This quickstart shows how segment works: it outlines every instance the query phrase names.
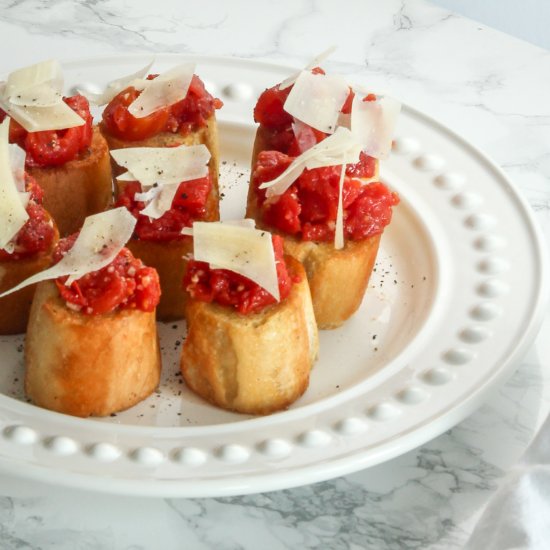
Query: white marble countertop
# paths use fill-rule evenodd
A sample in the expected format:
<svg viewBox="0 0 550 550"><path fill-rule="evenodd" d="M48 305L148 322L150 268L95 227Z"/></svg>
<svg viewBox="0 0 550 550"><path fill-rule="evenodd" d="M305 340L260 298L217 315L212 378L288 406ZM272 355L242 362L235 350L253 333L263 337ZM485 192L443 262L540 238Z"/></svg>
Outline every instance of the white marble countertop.
<svg viewBox="0 0 550 550"><path fill-rule="evenodd" d="M226 55L282 61L300 65L333 43L339 46L332 58L331 68L368 77L374 88L387 91L436 118L482 149L501 165L530 203L549 243L550 239L550 102L550 53L418 0L351 0L340 2L285 0L279 3L243 0L184 3L176 0L157 2L122 2L118 0L71 1L20 0L3 3L0 30L4 44L14 44L2 61L2 72L50 57L67 59L125 52L167 52ZM476 413L451 430L423 446L389 462L355 474L301 488L251 496L186 500L119 497L50 487L28 481L0 478L0 539L2 548L65 549L219 548L236 549L336 548L443 549L462 548L479 514L505 472L519 457L550 410L550 346L547 336L550 326L547 321L543 331L513 376Z"/></svg>

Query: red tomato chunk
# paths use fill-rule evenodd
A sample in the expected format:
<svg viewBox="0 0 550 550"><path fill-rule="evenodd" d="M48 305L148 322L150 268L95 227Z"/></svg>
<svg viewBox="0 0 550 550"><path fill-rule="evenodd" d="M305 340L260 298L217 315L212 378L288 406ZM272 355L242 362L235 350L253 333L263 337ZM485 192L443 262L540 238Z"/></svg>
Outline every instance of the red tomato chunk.
<svg viewBox="0 0 550 550"><path fill-rule="evenodd" d="M264 151L259 154L253 173L252 183L256 193L257 204L264 222L269 226L285 234L309 241L329 241L334 239L338 200L338 194L341 166L319 168L311 170L305 170L289 189L279 196L267 198L266 191L258 189L262 183L273 180L289 166L294 158L276 151ZM374 172L374 165L371 158L362 154L359 164L347 166L343 187L344 234L347 239L360 240L379 234L391 222L392 209L399 201L398 196L380 182L364 184L359 178L370 177Z"/></svg>
<svg viewBox="0 0 550 550"><path fill-rule="evenodd" d="M284 105L293 85L281 90L278 85L264 91L260 96L254 109L254 119L262 128L267 141L265 149L282 152L291 156L298 156L330 135L303 124L294 126L294 118L284 110ZM350 87L349 94L341 109L342 114L350 114L353 100L355 95ZM373 94L368 94L362 101L375 101L377 97ZM321 68L317 67L312 70L312 74L325 74Z"/></svg>
<svg viewBox="0 0 550 550"><path fill-rule="evenodd" d="M81 153L85 151L90 147L93 135L92 128L93 117L90 113L88 100L83 96L79 94L62 99L85 121L83 125L62 130L51 130L35 132L28 132L12 118L10 122L10 143L16 143L27 152L26 167L45 167L62 165L74 159ZM5 118L6 113L0 110L0 122Z"/></svg>
<svg viewBox="0 0 550 550"><path fill-rule="evenodd" d="M135 192L141 192L141 185L137 182L131 182L127 184L117 200L116 206L125 206L137 219L137 223L133 234L137 239L162 242L189 238L181 234L181 230L185 227L190 227L193 222L204 218L206 211L206 204L211 188L210 176L181 183L173 201L171 209L158 219L154 219L140 214L144 207L145 203L134 200Z"/></svg>
<svg viewBox="0 0 550 550"><path fill-rule="evenodd" d="M184 277L183 286L191 295L194 299L206 302L215 302L221 305L233 308L240 314L247 314L259 312L266 307L277 302L275 298L259 285L247 278L229 270L221 269L211 269L207 263L191 260L188 264L187 272ZM278 236L272 236L273 241L281 302L289 295L293 283L299 282L299 278L290 276L283 257L283 239Z"/></svg>
<svg viewBox="0 0 550 550"><path fill-rule="evenodd" d="M29 218L17 234L14 240L14 250L11 254L4 250L0 250L0 261L15 261L33 256L50 249L54 238L55 232L51 218L42 206L43 191L31 176L26 175L26 190L30 195L26 210Z"/></svg>
<svg viewBox="0 0 550 550"><path fill-rule="evenodd" d="M185 134L206 126L213 113L223 105L222 101L209 94L200 78L194 74L185 98L171 106L160 109L143 118L137 118L130 114L127 107L142 93L131 87L125 89L112 99L105 109L103 115L103 123L108 132L113 136L126 141L138 141L146 139L162 132L180 133ZM148 79L154 78L158 75L149 75Z"/></svg>
<svg viewBox="0 0 550 550"><path fill-rule="evenodd" d="M99 270L87 274L75 281L69 286L65 285L68 276L61 277L55 280L62 299L66 302L68 307L88 315L98 315L110 313L118 309L136 309L147 312L153 312L160 299L160 286L158 274L153 268L144 266L141 260L135 258L127 248L123 248L109 265ZM60 261L64 254L71 249L78 234L74 234L59 241L54 253L54 262Z"/></svg>

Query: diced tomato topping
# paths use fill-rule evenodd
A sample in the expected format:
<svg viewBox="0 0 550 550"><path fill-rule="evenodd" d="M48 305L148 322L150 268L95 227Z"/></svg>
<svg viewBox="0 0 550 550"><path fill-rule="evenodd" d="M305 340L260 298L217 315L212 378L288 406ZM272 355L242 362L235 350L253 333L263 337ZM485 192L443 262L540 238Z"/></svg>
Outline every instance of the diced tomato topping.
<svg viewBox="0 0 550 550"><path fill-rule="evenodd" d="M141 185L137 182L129 182L117 199L116 206L124 206L138 219L134 232L135 237L142 240L157 241L165 241L180 240L188 238L180 233L184 227L190 227L194 221L204 219L207 201L211 188L211 181L209 176L202 178L181 183L172 203L172 208L166 212L157 220L141 214L146 204L134 199L135 194L141 192Z"/></svg>
<svg viewBox="0 0 550 550"><path fill-rule="evenodd" d="M30 195L26 210L29 218L17 234L14 240L14 249L12 253L0 249L0 261L14 261L34 256L49 249L52 245L55 234L55 230L51 218L41 205L42 204L43 192L34 179L30 176L26 175L26 190Z"/></svg>
<svg viewBox="0 0 550 550"><path fill-rule="evenodd" d="M254 110L254 121L272 129L290 125L293 121L293 117L284 110L284 104L293 86L280 90L278 85L264 91L259 97Z"/></svg>
<svg viewBox="0 0 550 550"><path fill-rule="evenodd" d="M98 315L110 313L117 309L136 309L147 312L154 311L160 299L160 284L158 275L155 269L144 266L141 260L135 258L127 248L123 248L109 265L99 270L87 274L68 286L65 284L67 276L56 279L56 284L62 298L70 307L88 315ZM67 251L71 249L78 235L74 234L66 238L60 240L54 252L54 262L58 262Z"/></svg>
<svg viewBox="0 0 550 550"><path fill-rule="evenodd" d="M229 270L221 269L211 269L207 263L190 260L183 281L184 287L194 299L206 302L215 302L221 305L233 308L239 313L244 315L259 312L266 307L277 302L275 298L259 285L247 278ZM284 300L289 294L293 283L300 281L299 277L290 275L285 263L283 253L283 241L281 237L274 235L272 239L274 249L280 296L280 301Z"/></svg>
<svg viewBox="0 0 550 550"><path fill-rule="evenodd" d="M266 150L278 151L293 156L298 156L330 135L313 128L303 123L293 126L294 118L284 110L284 105L293 85L287 87L281 90L277 85L264 91L260 96L254 109L254 120L261 125L267 138ZM355 93L351 89L341 110L342 114L350 114ZM362 101L375 101L377 97L373 94L368 94ZM317 67L310 71L314 74L325 74L321 68Z"/></svg>
<svg viewBox="0 0 550 550"><path fill-rule="evenodd" d="M145 139L162 131L166 124L169 114L168 108L162 108L147 116L141 118L137 118L130 114L128 107L141 93L134 88L130 87L116 95L106 107L102 115L103 121L109 133L115 137L129 141L137 141Z"/></svg>
<svg viewBox="0 0 550 550"><path fill-rule="evenodd" d="M92 116L89 109L89 101L83 96L79 94L74 96L63 98L64 102L85 121L83 125L62 130L51 130L35 132L28 132L12 118L10 122L10 143L16 143L27 152L26 167L45 167L62 165L76 158L78 154L89 148L93 137L92 126ZM0 121L4 119L6 115L5 111L0 111Z"/></svg>
<svg viewBox="0 0 550 550"><path fill-rule="evenodd" d="M125 89L112 99L105 109L102 117L105 128L113 136L126 141L138 141L146 139L162 132L181 133L185 134L207 125L208 120L215 111L223 106L222 101L209 94L200 78L194 75L191 81L186 97L172 106L163 108L143 118L137 118L130 114L128 110L129 105L139 96L141 92L132 87ZM149 75L148 79L152 79L159 75Z"/></svg>
<svg viewBox="0 0 550 550"><path fill-rule="evenodd" d="M272 180L282 173L292 162L293 158L277 151L264 151L259 154L253 173L252 184L256 192L257 202L263 222L270 227L289 235L308 241L329 241L334 239L335 225L337 213L339 182L342 169L338 166L318 168L304 171L301 175L282 195L267 198L266 191L258 188L261 184ZM347 239L360 240L381 233L391 220L392 209L399 201L399 197L380 182L364 184L360 178L372 177L374 173L374 164L367 155L362 154L360 162L355 165L347 166L342 190L344 222L344 234Z"/></svg>

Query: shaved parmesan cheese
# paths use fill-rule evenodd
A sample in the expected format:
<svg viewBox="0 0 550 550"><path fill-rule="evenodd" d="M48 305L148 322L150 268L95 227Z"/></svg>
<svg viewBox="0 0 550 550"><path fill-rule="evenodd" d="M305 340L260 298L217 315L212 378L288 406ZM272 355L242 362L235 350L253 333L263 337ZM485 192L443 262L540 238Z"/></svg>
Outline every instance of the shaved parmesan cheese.
<svg viewBox="0 0 550 550"><path fill-rule="evenodd" d="M26 188L25 181L25 166L26 154L25 150L20 147L16 144L9 144L9 155L11 171L18 191L24 193Z"/></svg>
<svg viewBox="0 0 550 550"><path fill-rule="evenodd" d="M204 144L189 146L183 145L176 147L155 148L143 147L118 149L110 152L117 164L130 171L130 175L124 174L117 179L124 181L138 181L145 186L150 186L156 183L160 185L175 183L205 177L208 173L208 163L210 159L210 152Z"/></svg>
<svg viewBox="0 0 550 550"><path fill-rule="evenodd" d="M58 103L62 100L63 77L60 64L55 60L51 60L32 65L12 72L8 77L4 91L4 99L15 105L41 107L48 107Z"/></svg>
<svg viewBox="0 0 550 550"><path fill-rule="evenodd" d="M119 207L87 218L73 246L58 263L48 269L32 276L11 289L1 294L1 297L38 282L53 279L64 276L69 276L66 282L68 286L86 274L100 269L110 264L130 238L133 232L137 220L125 207Z"/></svg>
<svg viewBox="0 0 550 550"><path fill-rule="evenodd" d="M391 150L393 136L398 116L401 109L401 104L392 98L387 97L383 97L374 101L364 101L356 94L352 103L351 122L351 129L353 133L361 143L364 151L369 155L375 158L382 159L387 158Z"/></svg>
<svg viewBox="0 0 550 550"><path fill-rule="evenodd" d="M61 68L58 62L51 60L14 71L8 77L7 82L0 84L0 107L19 123L28 132L65 129L82 125L86 122L68 106L62 99L63 78Z"/></svg>
<svg viewBox="0 0 550 550"><path fill-rule="evenodd" d="M227 225L231 225L253 229L257 226L256 225L255 220L250 218L243 218L245 219L233 220L225 220L219 222Z"/></svg>
<svg viewBox="0 0 550 550"><path fill-rule="evenodd" d="M22 202L11 168L10 150L9 143L9 126L10 120L7 116L0 126L0 249L4 249L17 234L29 217Z"/></svg>
<svg viewBox="0 0 550 550"><path fill-rule="evenodd" d="M336 132L302 154L294 159L287 169L275 179L261 184L259 189L267 189L267 197L283 194L289 188L305 169L311 169L329 166L337 166L343 164L353 164L358 162L361 150L361 145L348 129L339 127Z"/></svg>
<svg viewBox="0 0 550 550"><path fill-rule="evenodd" d="M285 111L299 120L318 130L327 133L333 133L336 128L340 111L349 94L349 86L343 77L318 74L303 71L297 79L284 104Z"/></svg>
<svg viewBox="0 0 550 550"><path fill-rule="evenodd" d="M108 103L120 92L128 87L133 85L137 89L142 89L146 86L142 81L147 75L155 60L151 60L146 66L134 73L109 82L105 89L102 93L82 92L78 91L86 96L90 101L97 105L103 105Z"/></svg>
<svg viewBox="0 0 550 550"><path fill-rule="evenodd" d="M64 102L62 101L54 105L46 107L36 107L15 105L3 99L0 99L0 108L4 110L8 115L16 120L26 131L31 132L65 129L83 125L86 122ZM0 96L3 96L4 87L0 87Z"/></svg>
<svg viewBox="0 0 550 550"><path fill-rule="evenodd" d="M137 179L130 171L128 171L116 176L115 176L117 180L122 181L138 181L138 177Z"/></svg>
<svg viewBox="0 0 550 550"><path fill-rule="evenodd" d="M156 186L142 193L138 193L133 197L137 200L148 203L141 213L152 218L157 219L170 209L180 183L204 177L209 174L208 165L211 156L207 147L203 144L200 145L188 146L182 145L178 147L166 148L128 148L111 151L112 156L118 164L129 170L116 179L120 181L138 181L145 187Z"/></svg>
<svg viewBox="0 0 550 550"><path fill-rule="evenodd" d="M271 235L269 232L230 223L212 222L194 222L193 227L194 253L195 260L209 263L212 269L228 269L250 279L266 290L279 302L280 297L275 259Z"/></svg>
<svg viewBox="0 0 550 550"><path fill-rule="evenodd" d="M304 71L310 71L314 68L320 66L324 60L328 58L336 49L334 45L329 48L314 58L304 69ZM279 89L282 90L287 88L294 83L300 74L300 72L298 72L284 80L279 86Z"/></svg>
<svg viewBox="0 0 550 550"><path fill-rule="evenodd" d="M151 188L148 193L142 195L152 195L152 198L147 198L148 204L140 213L153 219L157 219L164 215L171 207L175 196L179 187L179 183L174 184L170 184L159 186L155 188ZM136 200L143 200L141 199L137 199L137 193L136 195Z"/></svg>
<svg viewBox="0 0 550 550"><path fill-rule="evenodd" d="M218 223L254 229L256 225L255 220L250 218L244 218L246 219L232 220L220 220ZM193 235L193 227L185 227L181 230L181 234L191 236Z"/></svg>
<svg viewBox="0 0 550 550"><path fill-rule="evenodd" d="M335 226L335 232L334 245L335 249L342 249L344 246L344 237L343 214L343 187L346 169L346 165L342 164L341 172L339 180L338 203L337 210L337 214Z"/></svg>
<svg viewBox="0 0 550 550"><path fill-rule="evenodd" d="M195 64L190 63L179 65L149 81L141 94L129 105L128 110L130 114L137 118L142 118L147 116L162 108L167 107L185 98L187 94L195 69Z"/></svg>
<svg viewBox="0 0 550 550"><path fill-rule="evenodd" d="M16 144L9 144L9 149L10 165L14 181L20 197L23 206L26 210L30 197L30 193L26 192L25 173L25 168L26 152Z"/></svg>

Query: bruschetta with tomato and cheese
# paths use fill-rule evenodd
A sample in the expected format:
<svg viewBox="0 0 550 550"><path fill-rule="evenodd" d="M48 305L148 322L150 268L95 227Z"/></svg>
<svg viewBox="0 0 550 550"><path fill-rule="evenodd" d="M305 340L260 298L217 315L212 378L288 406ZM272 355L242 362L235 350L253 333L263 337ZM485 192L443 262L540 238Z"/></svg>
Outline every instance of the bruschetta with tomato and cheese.
<svg viewBox="0 0 550 550"><path fill-rule="evenodd" d="M154 269L147 267L123 246L132 234L136 219L125 209L119 208L88 217L79 233L60 240L54 251L54 264L50 268L27 279L8 292L33 284L37 286L31 309L25 344L25 390L29 399L38 406L74 416L105 416L131 407L151 394L160 382L161 360L155 320L155 310L161 292L158 277Z"/></svg>
<svg viewBox="0 0 550 550"><path fill-rule="evenodd" d="M391 148L394 125L400 106L395 100L353 90L342 77L328 75L313 62L303 71L262 93L254 110L255 121L259 122L252 157L252 171L247 203L247 216L252 217L259 226L283 235L285 243L285 251L303 263L308 276L318 326L323 329L338 327L355 312L361 303L376 257L382 232L391 219L392 209L398 202L398 197L379 181L379 160L387 157Z"/></svg>
<svg viewBox="0 0 550 550"><path fill-rule="evenodd" d="M211 223L197 222L193 224L194 258L188 262L184 286L189 295L186 305L187 335L181 354L181 370L185 381L192 391L215 405L232 411L249 414L266 414L286 408L302 395L308 385L310 371L318 353L318 337L307 280L302 265L290 257L283 256L282 239L248 225L237 226L226 222Z"/></svg>
<svg viewBox="0 0 550 550"><path fill-rule="evenodd" d="M17 144L26 151L26 169L30 176L34 177L44 193L43 205L54 219L62 237L79 230L87 216L105 210L110 204L112 197L112 180L108 147L98 129L94 128L88 100L79 94L68 97L62 96L63 80L60 64L55 61L47 61L12 72L0 87L0 119L10 116L10 142Z"/></svg>

